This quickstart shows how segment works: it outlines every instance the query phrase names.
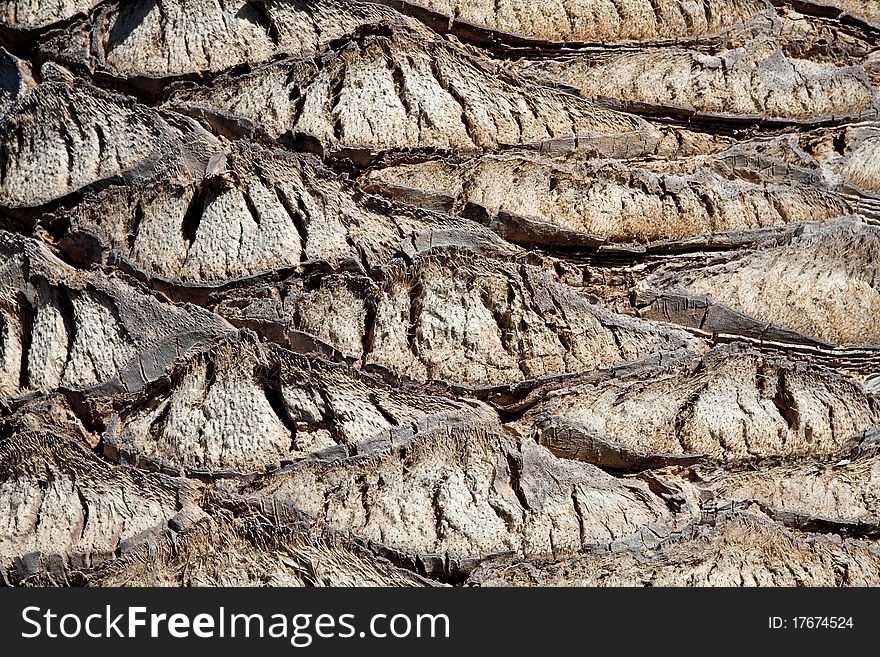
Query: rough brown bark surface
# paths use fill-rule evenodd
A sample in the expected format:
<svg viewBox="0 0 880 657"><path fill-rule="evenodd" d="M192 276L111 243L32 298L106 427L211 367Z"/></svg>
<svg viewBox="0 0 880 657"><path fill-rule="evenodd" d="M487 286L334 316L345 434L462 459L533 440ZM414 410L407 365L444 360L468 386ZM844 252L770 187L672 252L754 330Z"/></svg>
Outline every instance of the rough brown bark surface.
<svg viewBox="0 0 880 657"><path fill-rule="evenodd" d="M10 1L0 1L0 581L8 585L565 586L880 585L880 232L880 13L872 0L376 0Z"/></svg>

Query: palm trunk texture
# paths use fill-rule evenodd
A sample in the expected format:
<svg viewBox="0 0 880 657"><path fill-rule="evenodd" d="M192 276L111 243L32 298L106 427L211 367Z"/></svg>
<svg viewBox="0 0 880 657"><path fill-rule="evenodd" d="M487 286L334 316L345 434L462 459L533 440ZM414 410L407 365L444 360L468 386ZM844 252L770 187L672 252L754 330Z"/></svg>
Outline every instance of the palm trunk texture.
<svg viewBox="0 0 880 657"><path fill-rule="evenodd" d="M863 0L0 0L0 582L10 585L760 586L880 586L880 2Z"/></svg>

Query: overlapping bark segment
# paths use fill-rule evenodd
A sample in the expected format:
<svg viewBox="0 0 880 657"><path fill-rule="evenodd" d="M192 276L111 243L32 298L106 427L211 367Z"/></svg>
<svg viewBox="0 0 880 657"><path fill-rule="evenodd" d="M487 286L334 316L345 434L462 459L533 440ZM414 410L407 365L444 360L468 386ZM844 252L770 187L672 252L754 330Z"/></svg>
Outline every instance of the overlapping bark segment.
<svg viewBox="0 0 880 657"><path fill-rule="evenodd" d="M880 343L880 329L876 322L877 292L878 232L874 226L850 217L820 225L808 224L778 240L769 240L755 248L732 252L712 262L677 271L661 271L644 282L637 302L644 317L677 323L714 332L737 333L792 342L816 341L842 345L871 345Z"/></svg>
<svg viewBox="0 0 880 657"><path fill-rule="evenodd" d="M805 221L822 221L848 213L847 201L815 184L817 180L809 172L769 175L770 161L765 175L748 166L747 153L740 149L705 159L695 170L665 172L612 161L586 159L576 156L551 158L537 154L520 153L431 161L373 170L362 179L366 188L408 203L433 207L444 206L454 213L481 218L508 240L525 245L571 248L594 248L605 244L674 241L711 233L743 231ZM757 163L761 155L754 154L750 163Z"/></svg>
<svg viewBox="0 0 880 657"><path fill-rule="evenodd" d="M186 2L163 0L138 0L105 4L90 16L61 31L50 34L40 45L43 52L117 77L162 79L215 73L244 65L259 65L283 54L296 57L308 55L362 25L403 19L392 10L365 2L334 0L311 2L307 0L190 0Z"/></svg>
<svg viewBox="0 0 880 657"><path fill-rule="evenodd" d="M114 179L134 179L170 165L172 160L198 159L201 154L206 161L217 147L215 139L191 119L171 113L162 114L126 96L98 88L52 63L43 64L36 77L26 63L5 54L0 57L5 63L0 66L0 88L9 90L6 95L0 94L0 107L6 110L0 117L0 206L13 207L38 206L99 182Z"/></svg>
<svg viewBox="0 0 880 657"><path fill-rule="evenodd" d="M257 471L302 458L334 459L349 455L381 451L406 442L440 424L472 428L493 423L494 414L477 402L458 401L390 388L380 381L318 358L299 356L273 345L262 346L252 334L244 333L224 340L180 363L165 380L125 404L119 413L110 418L103 451L110 459L136 462L142 467L215 476Z"/></svg>
<svg viewBox="0 0 880 657"><path fill-rule="evenodd" d="M243 142L210 158L207 174L174 179L163 172L135 186L113 187L89 197L57 223L70 224L62 244L73 256L80 257L85 243L101 261L122 261L145 276L188 284L215 284L273 271L298 268L303 263L324 261L333 269L347 262L366 270L396 257L447 244L511 254L515 251L487 229L472 222L373 201L313 157Z"/></svg>
<svg viewBox="0 0 880 657"><path fill-rule="evenodd" d="M651 149L658 138L657 131L641 119L609 110L562 92L517 77L485 59L478 58L428 32L395 24L361 29L315 58L277 61L244 75L223 76L208 87L183 88L171 94L167 106L215 121L237 119L274 137L286 134L318 142L325 152L355 153L362 159L382 152L401 149L486 150L513 145L551 145L568 150L583 142L584 146L603 151L639 153Z"/></svg>
<svg viewBox="0 0 880 657"><path fill-rule="evenodd" d="M48 391L58 387L83 388L104 384L123 389L136 389L162 375L171 362L196 344L231 330L229 324L213 314L193 306L181 307L165 302L118 276L78 271L49 254L46 248L31 240L0 232L0 395L14 397L29 391Z"/></svg>
<svg viewBox="0 0 880 657"><path fill-rule="evenodd" d="M486 563L468 580L471 585L554 586L832 586L877 586L880 555L875 544L854 540L841 541L822 535L805 535L787 530L759 515L741 513L722 516L719 522L693 526L688 531L675 534L653 549L635 545L632 549L578 557L548 565L510 560Z"/></svg>
<svg viewBox="0 0 880 657"><path fill-rule="evenodd" d="M559 456L586 460L606 467L629 470L691 464L705 458L727 463L771 457L800 458L835 455L851 450L865 432L874 428L878 421L876 402L859 381L824 368L775 357L764 356L743 347L720 347L702 356L685 358L668 366L647 367L577 385L566 385L545 395L523 418L525 425L534 427L538 440Z"/></svg>

